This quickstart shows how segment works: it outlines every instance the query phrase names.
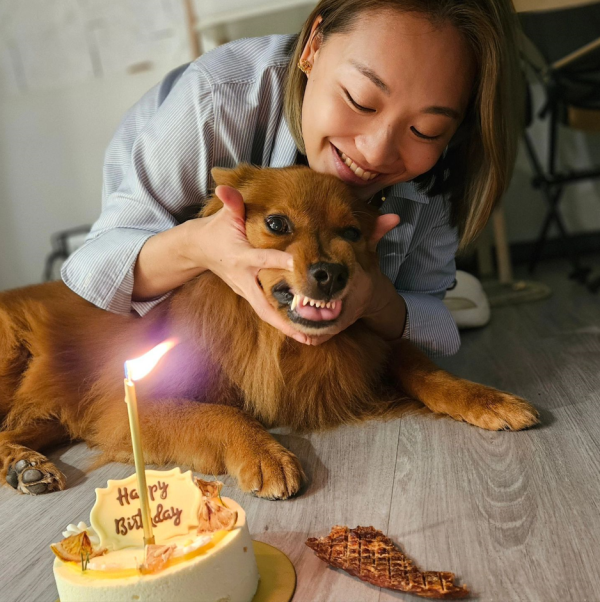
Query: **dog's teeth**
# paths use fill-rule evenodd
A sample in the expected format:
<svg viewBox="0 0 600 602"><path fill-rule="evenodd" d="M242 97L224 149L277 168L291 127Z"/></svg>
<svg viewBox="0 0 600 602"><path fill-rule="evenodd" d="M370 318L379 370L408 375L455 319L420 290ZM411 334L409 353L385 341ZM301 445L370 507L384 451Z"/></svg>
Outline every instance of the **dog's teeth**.
<svg viewBox="0 0 600 602"><path fill-rule="evenodd" d="M335 309L336 304L335 301L332 301L331 304L331 309Z"/></svg>
<svg viewBox="0 0 600 602"><path fill-rule="evenodd" d="M331 303L329 302L327 303L326 303L325 307L329 309L331 307Z"/></svg>
<svg viewBox="0 0 600 602"><path fill-rule="evenodd" d="M315 302L314 300L310 300L310 305L314 307L315 306Z"/></svg>
<svg viewBox="0 0 600 602"><path fill-rule="evenodd" d="M302 300L302 305L305 306L309 303L309 301L308 297L304 297L303 302Z"/></svg>
<svg viewBox="0 0 600 602"><path fill-rule="evenodd" d="M291 306L291 311L294 311L298 303L298 295L294 295L293 300Z"/></svg>

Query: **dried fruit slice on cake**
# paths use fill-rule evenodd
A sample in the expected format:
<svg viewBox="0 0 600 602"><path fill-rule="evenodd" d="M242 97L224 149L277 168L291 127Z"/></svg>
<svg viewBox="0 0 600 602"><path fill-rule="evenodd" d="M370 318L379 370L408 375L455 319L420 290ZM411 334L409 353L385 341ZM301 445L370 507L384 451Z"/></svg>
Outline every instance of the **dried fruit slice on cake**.
<svg viewBox="0 0 600 602"><path fill-rule="evenodd" d="M150 544L146 546L145 553L145 562L139 567L141 574L152 574L160 572L166 565L176 548L175 544L170 546L163 545Z"/></svg>
<svg viewBox="0 0 600 602"><path fill-rule="evenodd" d="M87 558L88 559L104 554L106 551L105 549L95 550L91 543L90 539L86 530L84 530L79 533L68 537L57 543L52 543L50 546L55 555L65 562L69 561L82 562Z"/></svg>
<svg viewBox="0 0 600 602"><path fill-rule="evenodd" d="M454 586L454 574L450 572L422 572L413 563L392 541L381 532L371 527L359 527L352 529L342 526L334 526L328 536L320 538L310 538L305 542L307 546L314 550L317 556L333 567L340 568L353 575L376 586L412 593L423 597L443 599L454 599L465 598L469 593L467 586Z"/></svg>

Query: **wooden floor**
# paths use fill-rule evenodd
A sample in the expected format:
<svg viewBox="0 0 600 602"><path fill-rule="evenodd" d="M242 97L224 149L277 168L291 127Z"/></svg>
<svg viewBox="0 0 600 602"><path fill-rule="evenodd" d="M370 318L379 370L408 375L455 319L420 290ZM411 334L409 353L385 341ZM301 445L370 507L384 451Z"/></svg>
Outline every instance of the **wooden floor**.
<svg viewBox="0 0 600 602"><path fill-rule="evenodd" d="M555 294L547 300L494 310L491 324L481 330L464 332L461 353L438 362L458 375L516 393L532 401L541 411L542 425L526 432L489 432L449 419L435 420L426 415L310 436L280 435L280 440L299 456L311 481L302 497L284 502L263 501L240 493L228 481L225 493L245 506L254 538L277 546L292 559L299 578L294 602L383 602L418 599L414 596L382 590L326 566L303 544L307 537L325 535L334 524L374 526L392 537L423 569L452 571L471 588L480 602L600 602L600 299L566 278L567 265L557 262L541 266L537 278L551 286ZM53 556L48 546L61 538L61 531L69 522L87 521L94 501L94 488L132 473L132 467L113 464L86 475L84 470L92 455L82 443L49 454L68 477L67 491L29 498L2 487L0 498L2 600L6 602L55 602L57 595L52 575ZM590 258L599 267L600 258Z"/></svg>

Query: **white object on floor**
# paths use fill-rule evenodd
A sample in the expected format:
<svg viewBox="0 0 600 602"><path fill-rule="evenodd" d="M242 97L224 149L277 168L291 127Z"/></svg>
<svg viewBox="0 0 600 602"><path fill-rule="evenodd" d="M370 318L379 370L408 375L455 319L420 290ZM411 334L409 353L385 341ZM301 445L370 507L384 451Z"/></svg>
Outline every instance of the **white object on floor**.
<svg viewBox="0 0 600 602"><path fill-rule="evenodd" d="M481 282L474 276L461 270L457 270L455 283L453 287L449 288L444 299L444 303L451 313L459 329L478 327L486 325L490 319L490 307L487 296L483 289Z"/></svg>

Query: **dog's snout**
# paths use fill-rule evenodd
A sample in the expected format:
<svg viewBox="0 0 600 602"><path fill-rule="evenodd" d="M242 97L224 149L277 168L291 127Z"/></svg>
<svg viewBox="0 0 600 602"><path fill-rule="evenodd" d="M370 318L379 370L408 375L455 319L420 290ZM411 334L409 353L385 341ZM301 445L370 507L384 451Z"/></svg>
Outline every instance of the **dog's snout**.
<svg viewBox="0 0 600 602"><path fill-rule="evenodd" d="M345 265L337 263L328 263L321 262L309 266L309 274L314 280L321 291L330 297L337 292L345 288L349 276L348 269Z"/></svg>

